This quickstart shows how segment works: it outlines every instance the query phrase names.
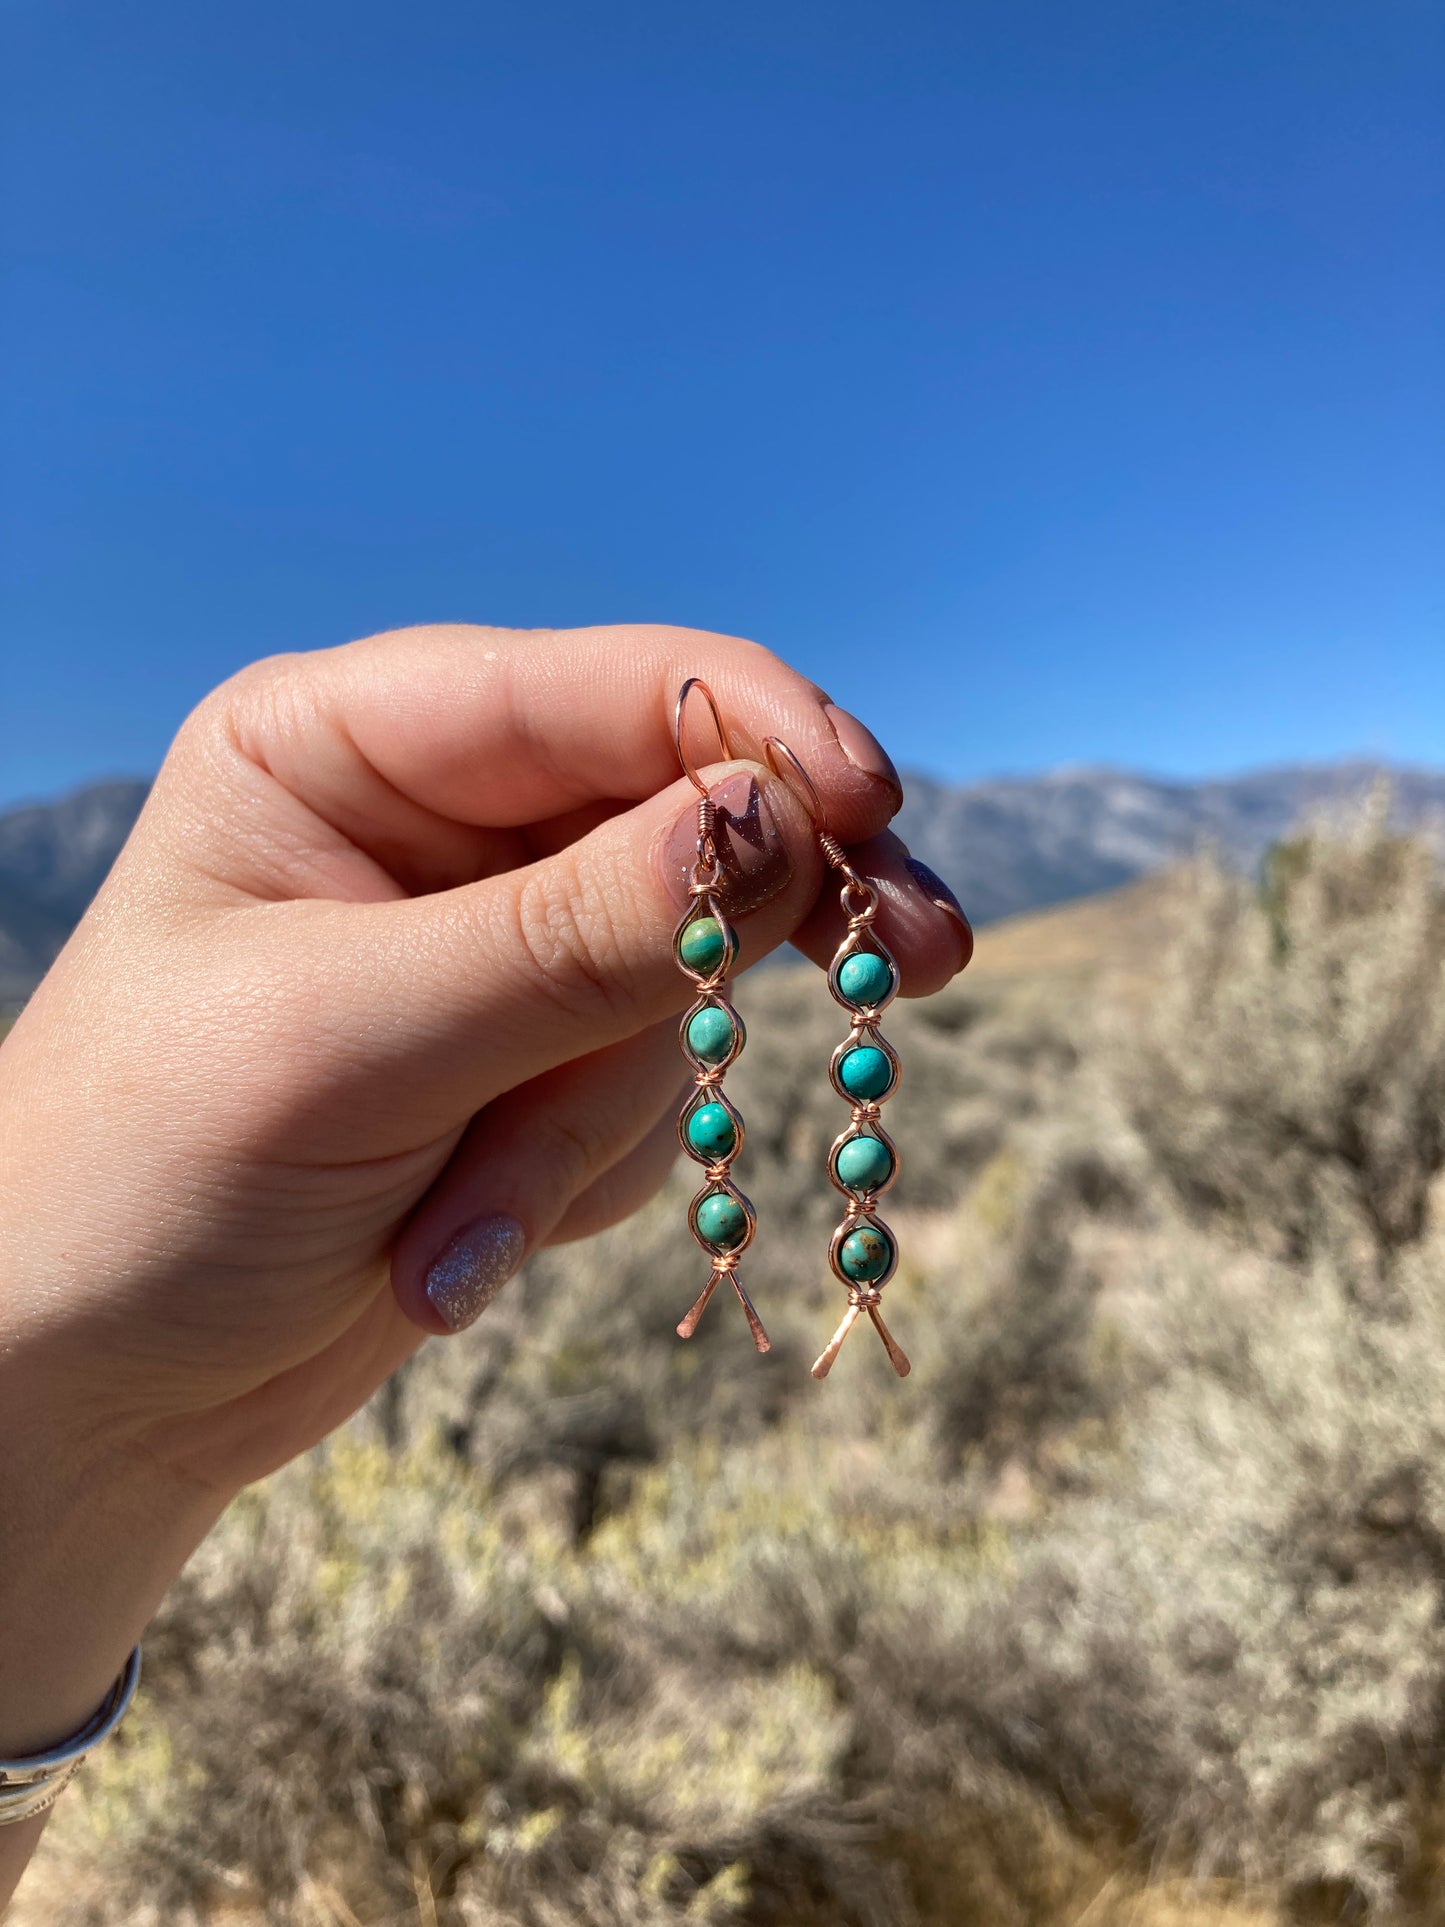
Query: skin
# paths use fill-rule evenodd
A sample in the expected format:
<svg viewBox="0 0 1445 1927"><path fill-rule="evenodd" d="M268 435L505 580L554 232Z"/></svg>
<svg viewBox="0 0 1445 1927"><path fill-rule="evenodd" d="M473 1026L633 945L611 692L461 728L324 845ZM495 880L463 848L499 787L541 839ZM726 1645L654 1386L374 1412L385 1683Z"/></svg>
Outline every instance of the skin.
<svg viewBox="0 0 1445 1927"><path fill-rule="evenodd" d="M929 994L966 964L971 938L913 879L886 825L901 799L885 758L871 772L845 753L822 692L757 645L701 632L637 627L542 633L454 627L400 631L334 650L262 661L215 691L184 725L113 875L0 1050L0 1409L6 1413L6 1478L0 1484L0 1757L42 1749L78 1727L101 1700L178 1570L234 1495L342 1423L442 1321L424 1294L427 1265L478 1212L512 1212L533 1248L593 1232L633 1211L660 1183L676 1153L677 1014L689 997L670 950L682 898L676 851L697 795L678 772L670 712L683 678L701 674L715 691L740 764L702 766L708 783L751 774L792 861L769 873L767 899L735 916L749 959L792 937L825 964L843 929L805 808L761 763L763 736L784 735L812 774L835 833L880 885L904 994ZM0 1829L0 1903L11 1893L44 1822ZM707 755L701 718L689 717L691 753Z"/></svg>

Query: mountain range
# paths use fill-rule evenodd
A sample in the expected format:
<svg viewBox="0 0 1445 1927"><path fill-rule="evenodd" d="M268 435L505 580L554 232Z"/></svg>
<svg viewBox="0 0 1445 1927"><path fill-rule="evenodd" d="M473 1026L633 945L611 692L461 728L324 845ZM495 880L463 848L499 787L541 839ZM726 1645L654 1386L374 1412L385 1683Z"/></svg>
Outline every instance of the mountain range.
<svg viewBox="0 0 1445 1927"><path fill-rule="evenodd" d="M148 793L148 783L137 779L119 779L91 785L58 799L26 805L0 814L0 1006L22 1002L53 959L114 861Z"/></svg>
<svg viewBox="0 0 1445 1927"><path fill-rule="evenodd" d="M1386 778L1401 823L1445 834L1445 770L1407 769L1359 763L1287 766L1226 779L1181 784L1111 769L1072 769L1047 775L952 786L924 775L906 778L907 800L896 827L914 852L952 883L975 922L982 924L1122 885L1211 841L1230 861L1247 866L1311 815L1345 805ZM0 1005L23 1002L63 944L125 840L148 791L141 780L113 780L0 814Z"/></svg>
<svg viewBox="0 0 1445 1927"><path fill-rule="evenodd" d="M1039 777L993 780L956 788L922 775L906 779L907 800L895 826L913 851L953 885L972 918L979 924L1119 886L1211 843L1233 864L1252 868L1271 845L1320 813L1330 814L1357 802L1383 781L1390 785L1395 816L1402 826L1428 830L1436 840L1445 828L1445 771L1357 762L1289 765L1229 778L1182 783L1111 769L1067 769Z"/></svg>

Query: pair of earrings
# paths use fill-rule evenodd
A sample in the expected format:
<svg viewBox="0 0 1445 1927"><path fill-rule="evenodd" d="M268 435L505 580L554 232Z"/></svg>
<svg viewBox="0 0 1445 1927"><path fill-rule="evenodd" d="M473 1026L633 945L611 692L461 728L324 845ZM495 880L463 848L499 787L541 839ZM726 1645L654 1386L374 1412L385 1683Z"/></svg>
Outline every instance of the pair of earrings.
<svg viewBox="0 0 1445 1927"><path fill-rule="evenodd" d="M840 897L848 928L828 970L828 989L850 1018L848 1034L833 1052L829 1078L852 1112L832 1146L827 1161L828 1176L845 1201L843 1215L829 1242L829 1267L848 1293L846 1314L811 1370L816 1379L826 1378L848 1333L866 1312L900 1378L911 1366L881 1317L881 1293L897 1267L897 1239L877 1213L877 1198L895 1182L899 1156L880 1119L881 1106L897 1089L902 1069L896 1054L879 1029L879 1018L899 988L897 964L876 932L879 891L858 874L829 830L819 793L796 755L779 737L763 743L769 765L806 805L825 861L843 878ZM703 1168L703 1181L688 1211L691 1234L712 1262L708 1282L677 1328L680 1337L690 1338L721 1280L728 1279L737 1295L760 1354L771 1349L767 1333L739 1277L739 1260L757 1232L756 1212L730 1175L744 1140L743 1119L722 1088L725 1074L745 1046L746 1031L725 990L741 946L720 904L721 865L716 836L716 805L685 752L683 726L687 700L694 691L708 703L725 759L733 756L717 703L701 679L689 678L681 688L674 715L674 733L681 767L699 793L698 834L687 907L673 935L675 962L699 994L681 1022L681 1047L696 1077L677 1124L682 1149Z"/></svg>

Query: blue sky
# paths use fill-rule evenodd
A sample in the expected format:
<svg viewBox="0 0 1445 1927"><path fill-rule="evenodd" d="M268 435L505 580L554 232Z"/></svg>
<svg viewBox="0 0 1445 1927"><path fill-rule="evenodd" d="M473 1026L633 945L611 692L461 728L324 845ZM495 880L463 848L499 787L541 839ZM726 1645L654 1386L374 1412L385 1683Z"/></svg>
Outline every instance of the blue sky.
<svg viewBox="0 0 1445 1927"><path fill-rule="evenodd" d="M765 639L870 719L903 762L957 777L1106 761L1184 775L1363 750L1415 761L1445 758L1445 14L1425 0L887 4L451 4L249 0L245 7L10 0L3 10L3 411L0 798L46 792L101 772L153 769L188 705L242 661L413 620L681 621Z"/></svg>

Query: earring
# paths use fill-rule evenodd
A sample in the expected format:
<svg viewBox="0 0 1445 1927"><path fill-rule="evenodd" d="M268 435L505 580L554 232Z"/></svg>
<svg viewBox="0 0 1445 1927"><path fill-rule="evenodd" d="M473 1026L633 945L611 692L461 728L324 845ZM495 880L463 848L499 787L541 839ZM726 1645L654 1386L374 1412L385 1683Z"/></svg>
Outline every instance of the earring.
<svg viewBox="0 0 1445 1927"><path fill-rule="evenodd" d="M742 1020L725 994L725 981L740 952L739 940L722 910L717 894L723 876L716 838L716 806L685 751L683 725L688 696L695 690L708 704L725 760L731 760L732 752L715 699L701 679L689 678L681 687L674 714L674 735L681 767L700 795L696 854L689 885L690 902L674 932L673 949L677 965L699 994L680 1022L681 1051L695 1072L695 1088L685 1102L678 1123L679 1140L686 1154L704 1167L702 1185L689 1207L688 1221L693 1237L712 1262L710 1278L677 1329L679 1336L690 1339L721 1278L728 1277L742 1306L759 1353L770 1351L770 1340L737 1272L738 1261L756 1233L756 1214L750 1201L733 1183L729 1169L744 1145L743 1118L721 1089L724 1075L747 1041Z"/></svg>
<svg viewBox="0 0 1445 1927"><path fill-rule="evenodd" d="M830 993L850 1016L850 1031L833 1053L829 1071L834 1090L852 1107L850 1121L832 1144L828 1159L828 1176L846 1200L844 1214L829 1243L829 1266L848 1292L848 1310L811 1372L817 1380L826 1378L846 1337L862 1313L867 1312L899 1377L907 1376L912 1366L881 1318L881 1294L897 1267L897 1239L877 1213L876 1199L895 1182L899 1163L896 1147L880 1121L880 1106L898 1089L902 1065L879 1028L879 1017L898 991L898 965L874 929L880 897L876 888L859 875L830 831L821 799L804 766L781 738L768 737L764 745L769 766L805 803L826 861L843 879L840 897L848 928L827 972Z"/></svg>

